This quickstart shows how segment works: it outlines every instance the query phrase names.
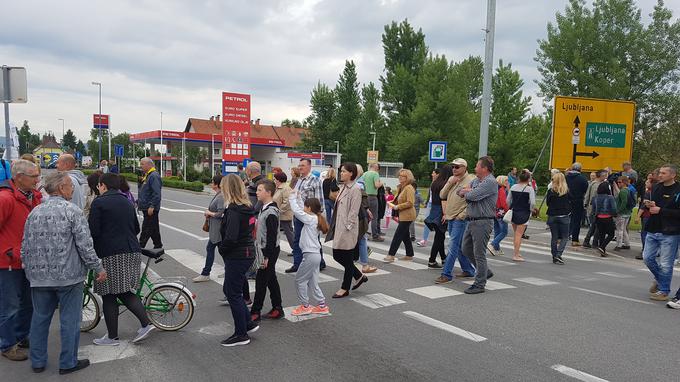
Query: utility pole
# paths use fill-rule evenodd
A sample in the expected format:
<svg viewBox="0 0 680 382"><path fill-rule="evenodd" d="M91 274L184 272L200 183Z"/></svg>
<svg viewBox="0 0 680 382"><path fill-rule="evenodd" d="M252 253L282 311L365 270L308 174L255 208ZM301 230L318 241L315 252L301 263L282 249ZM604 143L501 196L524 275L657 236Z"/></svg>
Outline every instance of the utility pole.
<svg viewBox="0 0 680 382"><path fill-rule="evenodd" d="M487 25L485 31L486 35L485 42L485 59L484 66L483 89L481 117L480 130L479 153L479 157L486 156L488 150L489 126L491 102L493 58L495 26L495 18L496 0L487 0Z"/></svg>
<svg viewBox="0 0 680 382"><path fill-rule="evenodd" d="M92 85L99 86L99 123L100 127L98 130L98 166L102 159L101 151L102 149L102 144L101 123L101 108L102 110L101 101L101 90L102 84L99 82L94 82L93 80Z"/></svg>
<svg viewBox="0 0 680 382"><path fill-rule="evenodd" d="M371 131L371 132L368 133L372 135L373 135L372 150L373 151L375 151L376 134L376 132Z"/></svg>
<svg viewBox="0 0 680 382"><path fill-rule="evenodd" d="M160 151L159 149L160 155L160 176L163 177L163 126L163 112L160 112Z"/></svg>

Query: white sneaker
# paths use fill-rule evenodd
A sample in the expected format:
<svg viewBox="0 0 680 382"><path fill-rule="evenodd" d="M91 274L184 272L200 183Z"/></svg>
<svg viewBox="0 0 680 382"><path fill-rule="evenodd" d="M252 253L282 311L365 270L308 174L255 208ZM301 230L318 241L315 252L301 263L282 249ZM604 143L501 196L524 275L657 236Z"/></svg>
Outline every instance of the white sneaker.
<svg viewBox="0 0 680 382"><path fill-rule="evenodd" d="M155 328L155 326L151 324L146 325L148 326L143 327L138 330L137 335L131 342L135 343L139 342L145 339Z"/></svg>
<svg viewBox="0 0 680 382"><path fill-rule="evenodd" d="M229 306L229 303L226 297L220 300L218 300L218 304L222 306Z"/></svg>
<svg viewBox="0 0 680 382"><path fill-rule="evenodd" d="M97 338L93 340L93 344L100 346L119 346L120 343L118 339L110 339L107 334L101 338Z"/></svg>
<svg viewBox="0 0 680 382"><path fill-rule="evenodd" d="M666 305L668 308L675 309L680 309L680 300L678 300L674 298L670 301L668 301Z"/></svg>
<svg viewBox="0 0 680 382"><path fill-rule="evenodd" d="M198 275L191 280L196 283L209 281L211 280L209 275Z"/></svg>
<svg viewBox="0 0 680 382"><path fill-rule="evenodd" d="M427 246L427 241L423 240L419 240L421 241L416 242L416 245L419 247L423 247Z"/></svg>

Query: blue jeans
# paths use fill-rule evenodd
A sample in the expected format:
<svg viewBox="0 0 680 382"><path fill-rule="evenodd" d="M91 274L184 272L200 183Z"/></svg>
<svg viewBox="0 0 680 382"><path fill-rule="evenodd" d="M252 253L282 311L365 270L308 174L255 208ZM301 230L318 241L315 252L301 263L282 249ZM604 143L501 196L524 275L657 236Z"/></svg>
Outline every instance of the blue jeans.
<svg viewBox="0 0 680 382"><path fill-rule="evenodd" d="M658 285L658 290L669 295L670 290L674 261L677 255L678 245L680 241L680 235L665 235L661 233L656 233L648 232L646 237L645 246L643 253L643 258L645 263L653 275Z"/></svg>
<svg viewBox="0 0 680 382"><path fill-rule="evenodd" d="M61 348L59 364L59 369L67 369L75 367L77 363L78 350L80 334L80 326L83 297L83 283L78 283L73 285L61 287L36 287L31 289L34 310L31 322L30 343L30 357L33 368L46 367L48 355L47 348L48 338L51 321L55 310L58 305L59 311Z"/></svg>
<svg viewBox="0 0 680 382"><path fill-rule="evenodd" d="M475 274L475 269L467 258L461 255L461 246L464 232L467 226L467 221L463 220L448 220L449 244L448 252L441 275L451 279L453 278L452 272L457 258L463 271L473 275Z"/></svg>
<svg viewBox="0 0 680 382"><path fill-rule="evenodd" d="M299 245L300 238L302 230L304 225L301 221L296 218L293 219L294 233L294 242L292 247L293 261L293 268L298 269L303 257L301 249ZM326 264L323 258L323 245L322 243L320 251L321 257L321 267L325 268Z"/></svg>
<svg viewBox="0 0 680 382"><path fill-rule="evenodd" d="M208 276L210 275L212 266L214 262L215 254L215 250L217 246L217 244L213 244L209 239L206 248L206 258L205 265L201 273L201 275Z"/></svg>
<svg viewBox="0 0 680 382"><path fill-rule="evenodd" d="M324 200L326 219L329 225L330 224L332 220L332 215L335 202L332 200L325 198Z"/></svg>
<svg viewBox="0 0 680 382"><path fill-rule="evenodd" d="M647 233L646 228L647 230L647 225L649 218L647 218L643 217L641 220L641 230L640 232L642 245L642 249L644 250Z"/></svg>
<svg viewBox="0 0 680 382"><path fill-rule="evenodd" d="M33 312L31 298L30 285L23 270L8 270L4 269L0 271L0 350L4 352L19 342L27 338L29 334L31 317Z"/></svg>
<svg viewBox="0 0 680 382"><path fill-rule="evenodd" d="M569 239L570 217L568 216L549 216L547 222L551 232L551 253L553 257L561 257Z"/></svg>
<svg viewBox="0 0 680 382"><path fill-rule="evenodd" d="M225 278L224 283L227 299L229 303L233 318L236 335L242 336L247 334L247 324L252 321L250 314L244 299L243 290L244 281L247 283L246 274L255 258L243 259L232 259L224 258L225 266Z"/></svg>
<svg viewBox="0 0 680 382"><path fill-rule="evenodd" d="M359 263L362 265L368 265L369 256L368 253L368 248L366 236L365 235L360 238L358 243L359 249Z"/></svg>
<svg viewBox="0 0 680 382"><path fill-rule="evenodd" d="M500 244L503 239L507 236L508 232L508 223L501 218L494 219L494 237L491 243L495 250L500 250Z"/></svg>

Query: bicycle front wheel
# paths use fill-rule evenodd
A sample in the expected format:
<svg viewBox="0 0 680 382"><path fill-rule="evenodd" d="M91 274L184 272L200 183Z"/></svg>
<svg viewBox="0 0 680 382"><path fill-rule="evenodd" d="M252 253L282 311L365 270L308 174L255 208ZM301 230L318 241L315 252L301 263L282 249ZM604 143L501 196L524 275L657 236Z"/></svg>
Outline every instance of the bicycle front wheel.
<svg viewBox="0 0 680 382"><path fill-rule="evenodd" d="M98 324L101 318L101 307L97 298L90 289L85 289L83 295L83 304L81 316L80 329L81 332L87 332L95 328Z"/></svg>
<svg viewBox="0 0 680 382"><path fill-rule="evenodd" d="M186 326L192 319L194 312L194 306L192 298L181 288L171 285L165 285L153 289L146 299L145 306L148 316L151 321L157 328L167 331L176 331Z"/></svg>

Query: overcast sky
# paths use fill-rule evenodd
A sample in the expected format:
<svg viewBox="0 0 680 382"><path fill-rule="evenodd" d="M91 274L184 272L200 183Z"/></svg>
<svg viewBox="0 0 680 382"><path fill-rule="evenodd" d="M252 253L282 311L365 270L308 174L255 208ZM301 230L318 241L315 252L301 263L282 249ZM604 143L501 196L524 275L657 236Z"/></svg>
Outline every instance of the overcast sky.
<svg viewBox="0 0 680 382"><path fill-rule="evenodd" d="M309 115L309 93L318 80L334 86L347 58L356 61L360 82L378 81L384 65L381 36L385 24L407 18L414 27L422 29L431 52L444 55L455 61L484 53L483 29L486 22L486 0L418 0L266 1L262 0L214 1L40 1L24 0L3 2L0 26L0 65L27 67L29 103L10 105L10 120L18 125L26 118L34 132L52 131L60 138L62 117L78 137L86 141L98 103L98 88L90 82L102 82L102 114L110 114L113 133L158 130L162 111L164 129L182 131L189 117L205 118L220 113L220 96L222 91L249 93L252 97L252 118L267 124L279 124L284 118L302 119ZM495 63L500 59L513 64L525 80L525 92L533 97L534 112L541 112L541 100L535 96L538 73L534 60L538 40L546 37L546 23L555 21L555 13L564 9L567 0L498 0L497 5ZM638 0L644 16L652 11L656 0ZM680 1L672 0L665 5L673 10L675 19L680 13Z"/></svg>

